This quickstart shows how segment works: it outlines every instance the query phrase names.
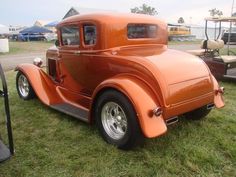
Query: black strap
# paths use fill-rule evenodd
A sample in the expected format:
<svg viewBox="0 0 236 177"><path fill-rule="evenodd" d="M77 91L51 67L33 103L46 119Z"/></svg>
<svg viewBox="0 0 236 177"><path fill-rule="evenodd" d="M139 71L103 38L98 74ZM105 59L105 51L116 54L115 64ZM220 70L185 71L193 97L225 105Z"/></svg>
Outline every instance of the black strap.
<svg viewBox="0 0 236 177"><path fill-rule="evenodd" d="M208 49L207 42L208 44L208 40L204 40L203 45L203 49Z"/></svg>

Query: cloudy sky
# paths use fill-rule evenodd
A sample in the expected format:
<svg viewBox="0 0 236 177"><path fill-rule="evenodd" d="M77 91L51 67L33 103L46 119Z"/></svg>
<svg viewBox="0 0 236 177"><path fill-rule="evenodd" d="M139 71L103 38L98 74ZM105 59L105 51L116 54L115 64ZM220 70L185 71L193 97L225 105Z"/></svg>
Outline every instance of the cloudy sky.
<svg viewBox="0 0 236 177"><path fill-rule="evenodd" d="M224 16L229 16L231 12L231 8L233 0L199 0L195 1L187 0L145 0L118 0L114 1L102 0L97 1L93 0L28 0L1 0L0 7L0 24L8 25L12 24L13 25L32 25L35 21L39 19L44 20L58 20L60 21L65 14L72 6L84 8L90 8L108 10L112 10L120 12L129 12L131 7L140 6L145 3L156 8L159 17L169 22L177 22L177 19L182 16L185 20L185 22L195 24L203 24L204 17L209 16L208 10L213 8L217 8L223 12ZM236 11L236 7L234 10Z"/></svg>

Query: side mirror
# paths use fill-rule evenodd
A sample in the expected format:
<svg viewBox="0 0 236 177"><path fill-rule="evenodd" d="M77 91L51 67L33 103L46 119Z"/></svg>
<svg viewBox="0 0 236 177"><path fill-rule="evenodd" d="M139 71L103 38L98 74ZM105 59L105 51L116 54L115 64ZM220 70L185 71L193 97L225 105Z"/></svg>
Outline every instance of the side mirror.
<svg viewBox="0 0 236 177"><path fill-rule="evenodd" d="M59 42L58 38L55 42L55 46L58 47L59 46Z"/></svg>

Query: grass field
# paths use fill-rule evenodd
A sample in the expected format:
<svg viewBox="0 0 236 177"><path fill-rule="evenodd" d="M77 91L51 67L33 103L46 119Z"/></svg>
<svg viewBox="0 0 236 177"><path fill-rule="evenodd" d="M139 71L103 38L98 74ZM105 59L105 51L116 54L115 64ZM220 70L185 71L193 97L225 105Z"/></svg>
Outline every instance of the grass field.
<svg viewBox="0 0 236 177"><path fill-rule="evenodd" d="M88 177L99 176L97 177L138 176L148 177L155 176L184 176L188 177L195 176L218 176L235 177L236 173L236 83L221 83L226 89L225 99L226 103L226 108L219 110L213 110L203 121L193 121L181 119L179 123L169 127L168 133L161 137L153 139L147 139L143 147L139 147L131 151L121 151L112 146L105 143L99 135L95 126L90 126L82 122L55 111L43 105L39 100L35 99L31 101L24 101L18 98L15 87L15 72L7 72L6 76L8 80L13 130L15 143L15 156L8 161L0 165L0 177L58 177L83 176ZM3 115L3 107L1 103L0 110L0 131L2 136L5 137Z"/></svg>
<svg viewBox="0 0 236 177"><path fill-rule="evenodd" d="M23 53L27 53L42 52L46 52L47 49L52 46L53 42L44 42L40 41L42 42L9 42L9 51L10 49L9 53L0 53L0 56L3 55L20 54Z"/></svg>
<svg viewBox="0 0 236 177"><path fill-rule="evenodd" d="M194 44L198 44L200 46L202 40L197 39L193 41L170 41L169 40L168 45L183 45Z"/></svg>

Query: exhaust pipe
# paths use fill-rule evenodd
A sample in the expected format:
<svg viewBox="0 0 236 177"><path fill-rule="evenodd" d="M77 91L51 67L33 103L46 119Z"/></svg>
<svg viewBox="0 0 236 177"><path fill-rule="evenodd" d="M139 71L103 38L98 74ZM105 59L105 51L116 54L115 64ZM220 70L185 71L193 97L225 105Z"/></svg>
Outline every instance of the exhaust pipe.
<svg viewBox="0 0 236 177"><path fill-rule="evenodd" d="M170 118L166 120L166 124L169 125L173 124L177 122L178 122L178 116L176 116L171 118Z"/></svg>
<svg viewBox="0 0 236 177"><path fill-rule="evenodd" d="M214 108L215 106L215 104L213 103L207 105L207 110L210 110Z"/></svg>

